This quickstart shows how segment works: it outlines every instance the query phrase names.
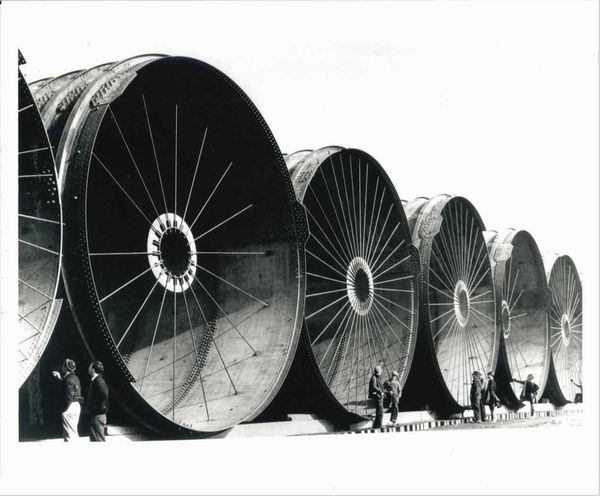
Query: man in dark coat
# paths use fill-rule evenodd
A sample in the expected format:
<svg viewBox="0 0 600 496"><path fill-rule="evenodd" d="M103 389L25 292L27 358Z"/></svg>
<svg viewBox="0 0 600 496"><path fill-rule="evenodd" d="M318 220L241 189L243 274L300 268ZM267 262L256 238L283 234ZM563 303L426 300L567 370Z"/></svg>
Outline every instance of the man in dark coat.
<svg viewBox="0 0 600 496"><path fill-rule="evenodd" d="M477 370L472 373L472 382L471 386L470 395L471 404L473 412L473 422L477 423L481 423L482 419L482 401L483 383L481 375Z"/></svg>
<svg viewBox="0 0 600 496"><path fill-rule="evenodd" d="M376 402L376 414L373 423L373 428L382 428L383 412L383 390L380 378L382 373L382 369L379 365L374 368L373 374L369 382L369 387L368 396Z"/></svg>
<svg viewBox="0 0 600 496"><path fill-rule="evenodd" d="M576 393L574 397L574 403L582 403L583 401L583 391L582 382L581 380L579 385L572 379L570 379L570 382L576 387L580 389L580 392Z"/></svg>
<svg viewBox="0 0 600 496"><path fill-rule="evenodd" d="M397 421L398 413L398 405L401 394L401 388L399 380L399 375L397 371L392 371L392 374L389 380L384 383L384 387L385 393L389 398L390 407L391 411L390 422L393 427Z"/></svg>
<svg viewBox="0 0 600 496"><path fill-rule="evenodd" d="M108 387L102 375L104 371L103 364L99 361L95 361L90 364L88 371L91 378L88 394L87 403L90 415L90 442L104 442L107 419L109 392Z"/></svg>
<svg viewBox="0 0 600 496"><path fill-rule="evenodd" d="M531 416L535 415L534 414L534 405L537 401L537 395L539 386L533 382L534 377L533 374L529 374L526 380L524 381L517 379L511 378L511 382L516 382L522 384L523 386L520 396L520 401L526 401L530 402L530 408Z"/></svg>
<svg viewBox="0 0 600 496"><path fill-rule="evenodd" d="M64 442L68 442L79 438L78 431L78 425L81 412L81 403L83 399L81 395L81 385L79 379L75 373L76 365L73 360L68 358L63 362L61 373L53 370L52 375L56 378L62 381L64 394L62 415L63 433Z"/></svg>
<svg viewBox="0 0 600 496"><path fill-rule="evenodd" d="M489 406L491 417L491 421L494 422L494 408L500 406L500 402L499 398L496 393L496 384L493 372L489 371L487 375L487 379L484 387L482 399L482 408L485 408L485 404Z"/></svg>

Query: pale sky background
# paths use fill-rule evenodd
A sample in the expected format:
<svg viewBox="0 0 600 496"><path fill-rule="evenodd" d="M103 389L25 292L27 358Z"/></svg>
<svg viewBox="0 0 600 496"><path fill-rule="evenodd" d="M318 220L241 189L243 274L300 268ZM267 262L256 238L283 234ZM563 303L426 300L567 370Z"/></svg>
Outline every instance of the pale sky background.
<svg viewBox="0 0 600 496"><path fill-rule="evenodd" d="M527 440L514 433L422 434L374 439L337 437L275 440L212 441L170 450L134 448L135 456L181 466L191 472L173 474L164 481L138 486L145 470L136 465L134 478L115 489L228 492L254 488L241 476L254 473L263 491L410 492L454 491L464 493L486 490L589 491L598 487L598 194L599 190L598 1L541 2L438 2L229 2L135 3L4 2L2 6L2 224L7 232L16 196L6 185L16 170L14 61L8 60L19 46L29 63L22 69L28 81L149 52L196 57L210 63L231 77L254 101L284 152L331 145L361 148L375 157L387 170L402 199L446 193L465 195L478 209L488 229L519 228L530 230L542 251L571 254L583 276L585 320L586 428L578 431L582 444L580 453L561 452L560 442L574 441L569 435L552 430L527 433ZM506 459L506 465L529 463L540 477L533 480L515 470L490 478L465 479L472 464L489 463L490 458ZM372 449L378 450L381 465L393 464L399 466L398 482L368 481ZM20 474L18 454L42 458L47 455L14 445L1 448L0 462L9 475ZM15 401L3 386L0 412L4 414L0 439L14 439ZM15 254L3 234L4 288L8 292L6 262ZM51 491L41 478L26 483ZM3 347L1 358L12 361L14 356ZM4 365L1 385L11 384ZM19 491L18 476L7 487ZM117 460L129 461L129 454L117 453ZM55 464L68 455L53 454Z"/></svg>

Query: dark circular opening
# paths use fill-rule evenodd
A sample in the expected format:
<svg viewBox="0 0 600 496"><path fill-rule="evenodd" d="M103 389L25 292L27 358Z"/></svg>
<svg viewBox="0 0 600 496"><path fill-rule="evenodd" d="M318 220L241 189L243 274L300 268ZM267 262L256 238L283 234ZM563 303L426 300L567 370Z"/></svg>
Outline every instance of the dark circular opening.
<svg viewBox="0 0 600 496"><path fill-rule="evenodd" d="M458 301L459 311L461 315L464 319L468 319L469 307L469 301L467 291L463 290L459 292L458 297Z"/></svg>
<svg viewBox="0 0 600 496"><path fill-rule="evenodd" d="M510 327L510 315L509 310L505 305L502 309L501 321L503 330L508 331Z"/></svg>
<svg viewBox="0 0 600 496"><path fill-rule="evenodd" d="M188 267L190 257L189 250L190 250L188 242L183 232L178 229L169 229L163 235L160 242L160 250L165 269L170 272L173 276L180 276L184 274Z"/></svg>
<svg viewBox="0 0 600 496"><path fill-rule="evenodd" d="M370 288L369 279L367 273L362 269L358 269L355 275L354 280L355 293L360 302L364 302L368 300L370 292Z"/></svg>

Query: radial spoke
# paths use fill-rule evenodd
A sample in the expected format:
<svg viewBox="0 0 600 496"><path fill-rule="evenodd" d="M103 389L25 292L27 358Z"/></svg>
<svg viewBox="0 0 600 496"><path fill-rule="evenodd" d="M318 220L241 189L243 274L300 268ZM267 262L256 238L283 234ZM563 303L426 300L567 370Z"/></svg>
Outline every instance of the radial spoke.
<svg viewBox="0 0 600 496"><path fill-rule="evenodd" d="M140 394L142 394L143 387L144 383L144 379L146 378L148 371L149 364L153 349L159 324L161 317L165 299L167 291L167 287L165 286L158 315L156 322L152 340L149 352L145 366L144 373L141 379L140 390Z"/></svg>
<svg viewBox="0 0 600 496"><path fill-rule="evenodd" d="M318 314L324 310L338 303L342 300L346 298L346 295L343 295L343 296L328 304L320 308L316 311L305 317L305 320L307 320Z"/></svg>
<svg viewBox="0 0 600 496"><path fill-rule="evenodd" d="M20 217L38 221L56 224L61 226L61 222L54 220L44 218L40 217L32 216L20 213L17 215Z"/></svg>
<svg viewBox="0 0 600 496"><path fill-rule="evenodd" d="M339 260L343 260L349 263L349 257L347 254L341 255L337 249L337 248L331 239L326 233L325 231L313 215L309 209L307 209L309 216L315 224L323 234L325 238L329 243L337 255ZM342 249L342 251L344 250L335 232L332 227L332 232L335 238ZM313 231L309 234L318 241L322 246L322 244L315 235ZM329 254L329 250L326 250Z"/></svg>
<svg viewBox="0 0 600 496"><path fill-rule="evenodd" d="M160 185L165 212L169 212L168 211L164 187L160 170L156 151L155 144L149 118L148 112L144 95L142 95L142 99L144 107L146 119L151 140L152 147L155 160L155 163Z"/></svg>
<svg viewBox="0 0 600 496"><path fill-rule="evenodd" d="M333 293L344 292L348 290L345 288L341 288L339 289L331 290L315 293L308 293L306 294L306 298L320 296Z"/></svg>
<svg viewBox="0 0 600 496"><path fill-rule="evenodd" d="M346 277L346 274L345 274L338 269L337 269L330 264L326 262L321 258L310 250L306 249L306 253L307 253L335 272L343 277Z"/></svg>
<svg viewBox="0 0 600 496"><path fill-rule="evenodd" d="M109 111L114 121L120 135L129 155L136 170L144 188L156 213L157 218L160 215L152 197L145 182L137 164L134 158L129 146L115 116L111 106L109 104Z"/></svg>
<svg viewBox="0 0 600 496"><path fill-rule="evenodd" d="M190 231L193 227L198 219L201 215L215 193L219 187L224 178L233 164L231 161L228 166L213 189L205 202L191 224L190 224L187 232L186 233Z"/></svg>
<svg viewBox="0 0 600 496"><path fill-rule="evenodd" d="M350 319L349 317L352 307L348 305L346 311L342 317L333 337L330 342L323 355L321 355L319 362L319 367L321 367L324 360L336 339L345 322L344 330L341 335L335 350L326 375L324 376L329 379L330 375L331 369L336 360L340 347L343 341L343 338L347 324Z"/></svg>
<svg viewBox="0 0 600 496"><path fill-rule="evenodd" d="M404 276L396 278L390 279L384 281L374 282L374 286L378 286L392 282L400 281L404 280L413 279L414 276L410 275L406 276ZM375 280L378 276L373 278ZM382 275L384 273L382 273L378 275Z"/></svg>
<svg viewBox="0 0 600 496"><path fill-rule="evenodd" d="M351 308L350 304L347 300L333 317L332 317L328 323L322 330L315 339L311 342L311 346L314 346L320 339L329 327L335 320L338 316L346 307ZM306 318L308 319L310 316Z"/></svg>
<svg viewBox="0 0 600 496"><path fill-rule="evenodd" d="M307 271L307 276L315 277L326 280L339 283L344 285L345 287L347 283L345 280L340 280L327 277L319 274L308 272Z"/></svg>
<svg viewBox="0 0 600 496"><path fill-rule="evenodd" d="M149 267L137 275L115 290L114 291L98 301L101 303L105 301L112 296L123 289L136 280L141 277L152 269L154 267Z"/></svg>
<svg viewBox="0 0 600 496"><path fill-rule="evenodd" d="M53 298L40 290L29 284L25 281L19 278L18 281L20 283L26 286L39 294L43 296L48 300L53 300Z"/></svg>
<svg viewBox="0 0 600 496"><path fill-rule="evenodd" d="M96 252L94 253L89 253L90 256L114 256L135 255L156 255L156 256L160 255L160 252Z"/></svg>
<svg viewBox="0 0 600 496"><path fill-rule="evenodd" d="M195 183L195 181L203 151L208 130L208 127L206 127L204 133L201 144L194 172L187 199L186 204L183 215L183 218L185 221L192 193Z"/></svg>
<svg viewBox="0 0 600 496"><path fill-rule="evenodd" d="M60 253L57 252L49 249L21 239L19 237L18 241L24 244L41 250L55 255L60 256Z"/></svg>
<svg viewBox="0 0 600 496"><path fill-rule="evenodd" d="M153 226L150 220L139 206L133 199L129 194L121 185L119 182L112 174L104 164L94 152L92 152L92 156L94 157L115 183L126 196L130 201L147 221L151 227L156 233L156 229Z"/></svg>
<svg viewBox="0 0 600 496"><path fill-rule="evenodd" d="M220 227L239 215L241 214L253 206L253 204L250 204L229 217L215 226L208 230L203 233L194 239L195 242L199 239L200 239L208 234L214 230ZM191 230L191 225L190 228Z"/></svg>
<svg viewBox="0 0 600 496"><path fill-rule="evenodd" d="M229 316L218 303L212 295L206 288L199 279L199 278L194 275L194 278L198 283L204 291L225 317L231 325L245 342L255 355L257 354L255 349L249 342L245 336L233 322Z"/></svg>
<svg viewBox="0 0 600 496"><path fill-rule="evenodd" d="M268 304L256 297L232 283L214 273L202 266L192 262L194 266L206 272L214 277L230 286L249 297L266 307L270 306Z"/></svg>
<svg viewBox="0 0 600 496"><path fill-rule="evenodd" d="M194 334L193 329L189 307L187 302L186 291L183 291L184 302L188 321L190 334L194 351L196 366L198 370L198 374L200 381L202 393L207 415L207 421L210 421L210 417L204 384L202 376L200 360Z"/></svg>
<svg viewBox="0 0 600 496"><path fill-rule="evenodd" d="M142 304L140 306L132 319L130 323L116 345L117 349L118 349L123 341L127 335L133 324L139 315L142 310L159 282L159 278L164 274L164 269L159 275L154 284L148 293Z"/></svg>
<svg viewBox="0 0 600 496"><path fill-rule="evenodd" d="M234 390L234 394L237 394L237 389L234 383L221 353L215 339L211 333L210 337L219 358ZM190 289L199 310L205 323L206 328L206 332L210 332L209 329L210 326L206 317L193 288L190 285ZM232 328L236 328L233 324Z"/></svg>

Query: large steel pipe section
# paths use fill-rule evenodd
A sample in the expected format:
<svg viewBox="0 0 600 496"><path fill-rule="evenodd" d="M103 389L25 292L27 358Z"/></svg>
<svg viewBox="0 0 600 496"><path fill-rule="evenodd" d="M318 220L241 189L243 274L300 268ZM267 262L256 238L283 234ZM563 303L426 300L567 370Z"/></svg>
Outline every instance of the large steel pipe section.
<svg viewBox="0 0 600 496"><path fill-rule="evenodd" d="M490 232L486 233L494 277L496 301L496 319L498 332L500 336L500 353L496 373L496 381L504 381L503 387L510 385L511 389L506 389L504 400L512 406L518 406L522 385L516 382L510 382L510 377L523 381L531 373L542 392L544 390L550 366L550 338L547 315L550 302L550 298L543 261L534 238L527 231L508 229L498 233Z"/></svg>
<svg viewBox="0 0 600 496"><path fill-rule="evenodd" d="M484 374L496 366L499 345L495 325L495 313L494 290L490 263L483 233L484 225L474 206L466 198L441 195L430 199L420 198L406 203L405 208L412 230L413 242L420 252L422 272L421 299L419 318L423 340L428 342L433 348L441 376L447 389L456 403L464 408L470 404L471 373L476 370Z"/></svg>
<svg viewBox="0 0 600 496"><path fill-rule="evenodd" d="M556 383L547 386L547 394L554 402L575 401L577 393L582 393L583 372L582 367L582 341L583 337L582 302L582 286L576 266L571 258L567 254L550 259L547 265L548 284L552 295L552 302L548 315L550 334L550 343Z"/></svg>
<svg viewBox="0 0 600 496"><path fill-rule="evenodd" d="M19 386L25 381L37 363L48 342L55 325L61 302L56 299L61 264L62 232L61 206L53 155L38 109L26 82L19 69L18 86L18 141L19 145L18 166L18 234L19 238L18 259L19 292L18 297L18 346L17 353Z"/></svg>
<svg viewBox="0 0 600 496"><path fill-rule="evenodd" d="M374 414L374 405L368 401L368 385L373 368L379 364L383 369L384 379L396 370L402 385L406 379L412 360L416 337L418 295L416 278L419 271L418 254L411 243L410 232L400 200L387 174L373 157L360 150L329 147L317 150L297 152L286 157L297 197L307 211L310 236L306 244L307 284L305 319L308 353L324 388L329 392L331 398L357 419Z"/></svg>
<svg viewBox="0 0 600 496"><path fill-rule="evenodd" d="M61 139L59 158L63 172L63 198L66 218L64 268L65 283L78 326L93 356L104 361L113 386L125 408L148 426L165 433L213 433L254 418L266 407L283 382L297 347L302 321L305 291L304 252L306 221L303 209L296 200L285 162L263 118L241 89L220 71L198 60L180 57L147 56L115 65L88 84L73 107Z"/></svg>

